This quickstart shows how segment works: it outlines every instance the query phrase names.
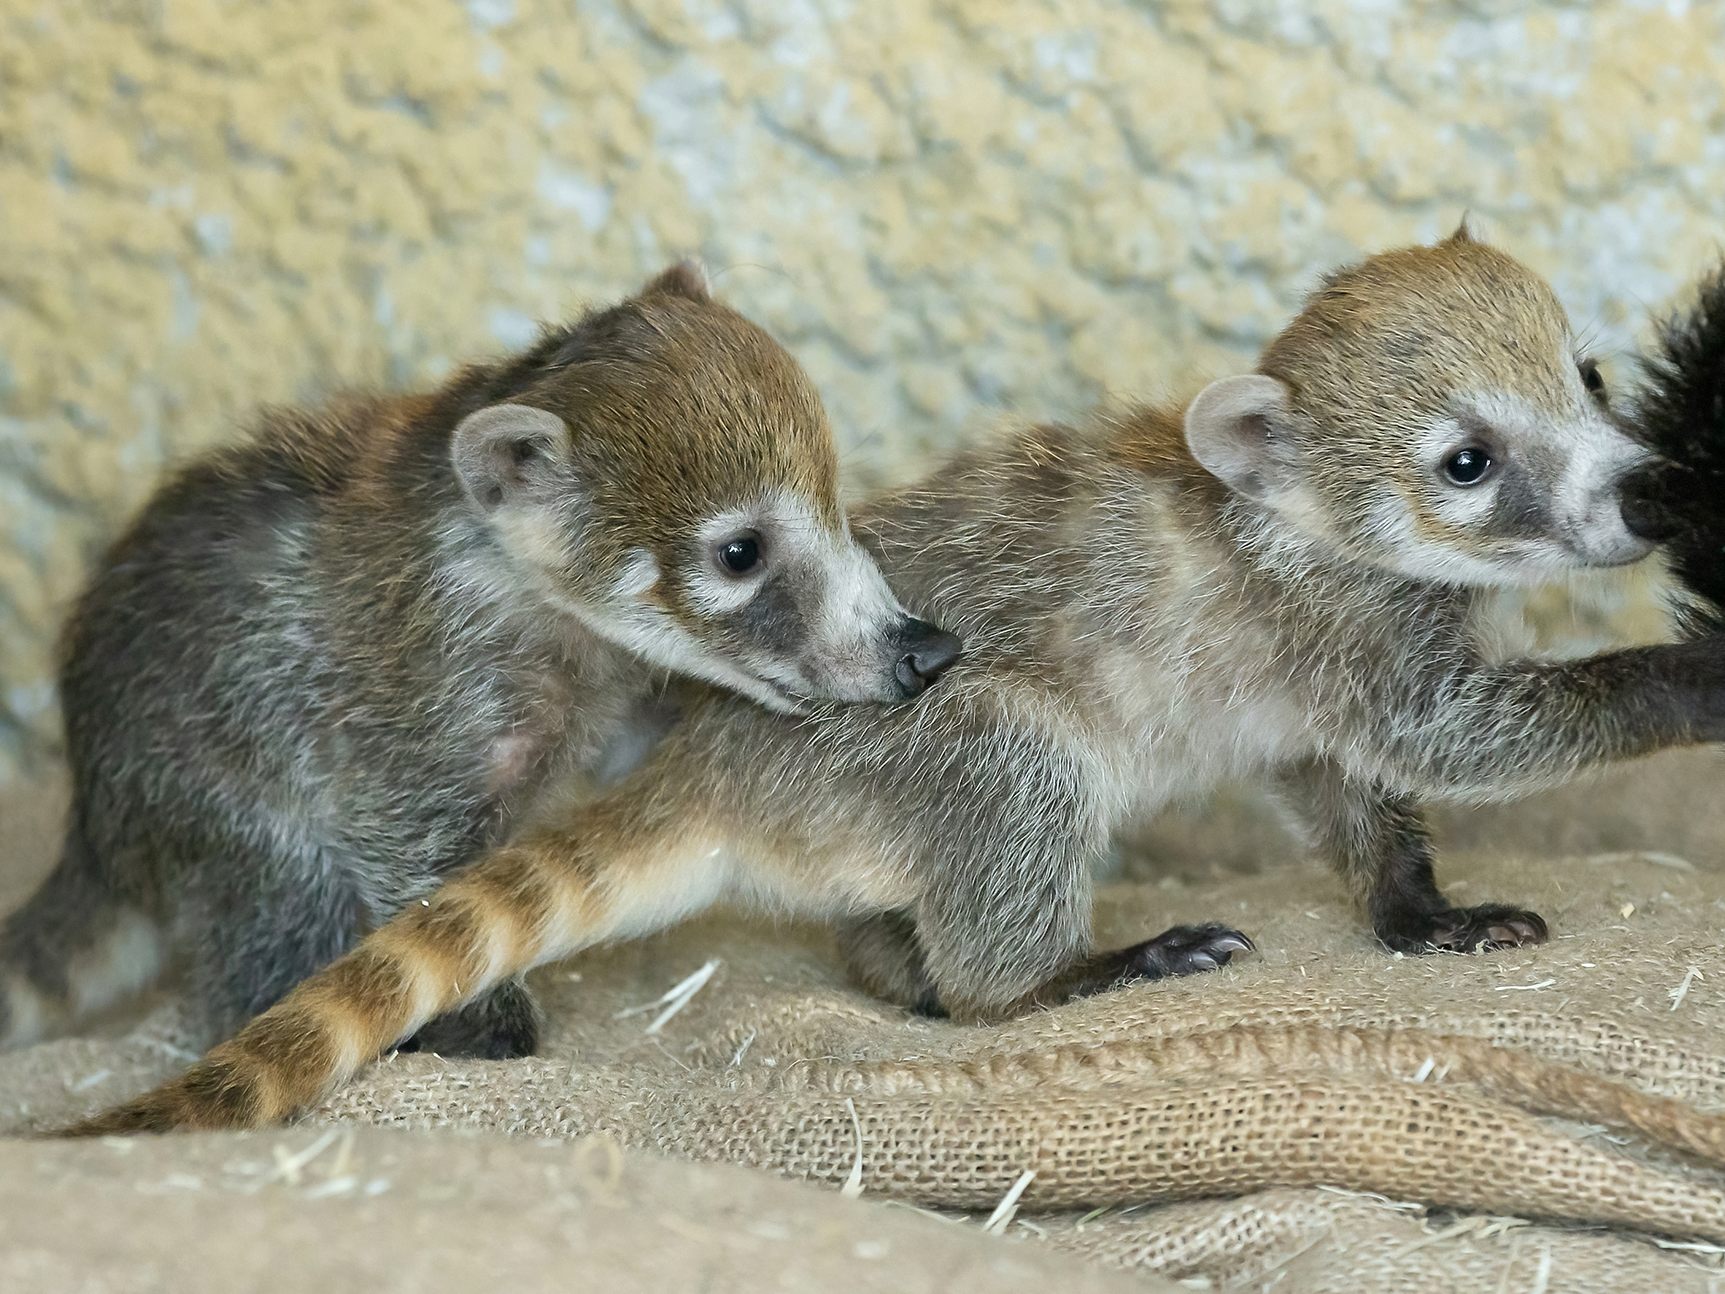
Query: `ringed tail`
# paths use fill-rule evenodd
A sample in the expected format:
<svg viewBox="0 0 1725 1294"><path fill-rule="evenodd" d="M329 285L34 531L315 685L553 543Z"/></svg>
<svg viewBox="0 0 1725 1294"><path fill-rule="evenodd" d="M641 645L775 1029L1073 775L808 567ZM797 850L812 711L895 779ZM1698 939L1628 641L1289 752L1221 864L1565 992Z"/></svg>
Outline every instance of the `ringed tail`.
<svg viewBox="0 0 1725 1294"><path fill-rule="evenodd" d="M632 909L628 869L613 866L601 876L587 862L604 850L602 843L586 836L580 845L557 837L507 846L460 873L426 900L405 910L210 1052L186 1073L123 1105L79 1123L59 1135L88 1136L170 1131L250 1129L282 1121L314 1105L321 1096L429 1021L534 966L578 952L614 932Z"/></svg>

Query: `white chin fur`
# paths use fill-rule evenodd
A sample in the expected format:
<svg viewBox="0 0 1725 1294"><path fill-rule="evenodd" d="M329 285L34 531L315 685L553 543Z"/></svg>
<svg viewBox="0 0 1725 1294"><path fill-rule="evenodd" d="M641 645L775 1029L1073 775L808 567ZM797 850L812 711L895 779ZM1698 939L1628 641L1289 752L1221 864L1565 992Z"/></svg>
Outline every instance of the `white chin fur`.
<svg viewBox="0 0 1725 1294"><path fill-rule="evenodd" d="M675 672L709 682L735 692L777 712L795 714L802 712L798 702L778 687L720 658L715 658L702 651L675 628L660 624L640 623L626 628L611 626L609 631L594 627L628 650L649 661Z"/></svg>
<svg viewBox="0 0 1725 1294"><path fill-rule="evenodd" d="M1644 559L1652 550L1651 545L1639 551L1607 555L1586 555L1554 542L1519 558L1487 559L1426 544L1393 556L1386 564L1398 573L1427 582L1472 587L1532 587L1583 572L1613 569Z"/></svg>
<svg viewBox="0 0 1725 1294"><path fill-rule="evenodd" d="M775 686L726 661L703 652L684 632L647 608L638 609L631 623L623 623L615 612L598 613L556 592L550 598L560 610L573 617L600 637L659 667L734 691L774 711L794 714L803 712L797 700ZM645 575L644 569L631 572L637 584Z"/></svg>

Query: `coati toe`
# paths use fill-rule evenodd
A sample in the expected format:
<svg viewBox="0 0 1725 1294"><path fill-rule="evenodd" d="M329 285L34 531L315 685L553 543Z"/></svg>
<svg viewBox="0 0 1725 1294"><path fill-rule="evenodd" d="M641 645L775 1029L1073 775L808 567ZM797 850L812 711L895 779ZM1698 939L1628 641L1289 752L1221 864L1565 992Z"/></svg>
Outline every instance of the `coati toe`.
<svg viewBox="0 0 1725 1294"><path fill-rule="evenodd" d="M1466 908L1449 908L1427 913L1404 913L1379 924L1376 937L1391 951L1410 953L1454 952L1469 953L1538 945L1550 938L1547 923L1537 913L1504 905L1489 904Z"/></svg>
<svg viewBox="0 0 1725 1294"><path fill-rule="evenodd" d="M1051 1006L1110 991L1136 983L1212 971L1228 964L1235 954L1255 950L1255 943L1244 933L1216 922L1197 925L1173 927L1146 941L1121 949L1094 953L1075 962L1023 999L1021 1004ZM960 1010L954 1017L963 1018L973 1013Z"/></svg>
<svg viewBox="0 0 1725 1294"><path fill-rule="evenodd" d="M530 1056L536 1053L544 1016L533 996L522 984L510 982L477 1001L432 1020L400 1046L399 1051L432 1053L448 1059L510 1060Z"/></svg>
<svg viewBox="0 0 1725 1294"><path fill-rule="evenodd" d="M1228 964L1236 953L1254 951L1256 946L1246 934L1217 923L1191 926L1176 926L1142 943L1126 949L1119 954L1124 962L1124 980L1150 980L1201 973L1217 969Z"/></svg>

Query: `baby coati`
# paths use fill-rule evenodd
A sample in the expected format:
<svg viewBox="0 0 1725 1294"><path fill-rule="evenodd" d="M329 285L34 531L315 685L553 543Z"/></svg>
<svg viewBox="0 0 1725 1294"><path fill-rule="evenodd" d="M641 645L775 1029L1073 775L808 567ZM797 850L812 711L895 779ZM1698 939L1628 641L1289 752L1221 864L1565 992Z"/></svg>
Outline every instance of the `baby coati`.
<svg viewBox="0 0 1725 1294"><path fill-rule="evenodd" d="M503 837L542 782L592 767L634 730L661 722L648 700L668 670L703 678L778 710L810 701L887 702L914 697L957 656L957 639L907 615L849 530L838 499L835 449L820 401L798 365L765 332L711 298L698 268L671 268L635 297L551 332L522 356L467 368L431 394L347 400L316 411L270 413L252 441L210 454L163 487L101 565L69 622L61 684L75 802L59 869L0 933L0 1035L17 1042L148 979L167 945L180 952L214 1029L229 1031ZM419 1042L440 1051L502 1057L532 1050L537 1018L523 987L511 982L428 1028Z"/></svg>
<svg viewBox="0 0 1725 1294"><path fill-rule="evenodd" d="M1457 907L1437 887L1419 801L1435 795L1485 800L1555 783L1592 764L1725 736L1725 646L1716 640L1624 650L1572 662L1493 659L1476 627L1483 590L1633 561L1651 550L1620 515L1625 482L1647 457L1621 430L1548 285L1465 230L1436 246L1392 251L1330 276L1264 353L1257 372L1216 381L1183 408L1137 408L1098 417L1090 428L1038 427L965 455L855 521L892 583L966 638L966 661L917 707L891 711L818 707L795 721L709 690L634 775L579 808L538 817L519 837L377 932L176 1081L80 1128L84 1132L251 1125L285 1116L423 1022L529 967L605 940L648 933L723 898L840 919L863 980L880 994L965 1021L989 1020L1133 980L1214 968L1250 944L1221 925L1177 928L1129 949L1098 952L1090 944L1090 868L1119 823L1230 776L1274 778L1361 899L1377 937L1394 950L1468 950L1544 939L1540 917L1508 906Z"/></svg>

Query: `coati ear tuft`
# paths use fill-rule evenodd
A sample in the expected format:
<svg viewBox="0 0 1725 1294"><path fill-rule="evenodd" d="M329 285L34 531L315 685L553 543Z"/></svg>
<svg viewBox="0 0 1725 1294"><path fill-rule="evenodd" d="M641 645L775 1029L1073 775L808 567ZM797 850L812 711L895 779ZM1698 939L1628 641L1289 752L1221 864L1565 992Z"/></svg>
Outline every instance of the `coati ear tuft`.
<svg viewBox="0 0 1725 1294"><path fill-rule="evenodd" d="M1447 246L1471 244L1479 241L1472 223L1472 214L1465 209L1457 226L1451 234L1440 242L1439 246Z"/></svg>
<svg viewBox="0 0 1725 1294"><path fill-rule="evenodd" d="M488 514L507 503L545 497L566 474L557 470L569 452L569 434L565 423L553 413L526 405L507 403L486 407L464 418L456 427L452 441L452 462L467 494L481 511Z"/></svg>
<svg viewBox="0 0 1725 1294"><path fill-rule="evenodd" d="M1187 444L1196 461L1235 492L1252 499L1262 499L1294 483L1298 457L1290 436L1288 391L1283 383L1264 374L1247 374L1211 382L1188 406L1184 421Z"/></svg>
<svg viewBox="0 0 1725 1294"><path fill-rule="evenodd" d="M686 258L663 270L643 287L640 296L672 295L695 301L705 302L711 299L710 283L704 268L697 259Z"/></svg>

